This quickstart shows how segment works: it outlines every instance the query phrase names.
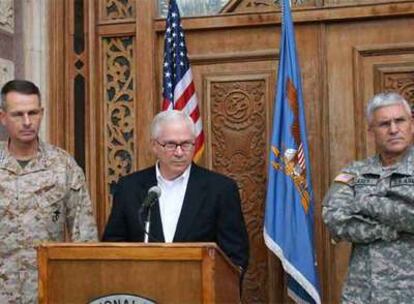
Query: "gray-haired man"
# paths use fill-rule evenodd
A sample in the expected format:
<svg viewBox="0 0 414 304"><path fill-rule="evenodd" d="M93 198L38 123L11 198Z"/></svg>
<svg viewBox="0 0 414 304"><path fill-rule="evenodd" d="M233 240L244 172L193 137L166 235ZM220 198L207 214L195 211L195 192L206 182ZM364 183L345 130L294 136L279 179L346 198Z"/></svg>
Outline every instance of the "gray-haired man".
<svg viewBox="0 0 414 304"><path fill-rule="evenodd" d="M352 252L347 279L343 288L342 303L413 303L414 297L414 149L412 145L414 128L409 105L400 95L393 93L383 93L375 96L368 102L367 111L369 131L374 137L377 155L362 161L358 161L343 169L335 179L333 185L324 199L322 212L323 218L334 239L352 242Z"/></svg>
<svg viewBox="0 0 414 304"><path fill-rule="evenodd" d="M195 151L194 147L196 135L195 126L191 118L183 112L176 110L159 112L154 118L151 127L151 146L157 161L155 165L122 177L115 188L112 211L103 236L103 241L139 242L145 240L145 231L140 223L139 209L143 205L149 189L156 185L160 188L162 193L158 203L154 206L151 215L151 233L148 237L150 242L215 242L235 264L245 270L248 264L249 252L249 242L241 207L240 197L238 187L235 181L228 177L201 167L192 162Z"/></svg>

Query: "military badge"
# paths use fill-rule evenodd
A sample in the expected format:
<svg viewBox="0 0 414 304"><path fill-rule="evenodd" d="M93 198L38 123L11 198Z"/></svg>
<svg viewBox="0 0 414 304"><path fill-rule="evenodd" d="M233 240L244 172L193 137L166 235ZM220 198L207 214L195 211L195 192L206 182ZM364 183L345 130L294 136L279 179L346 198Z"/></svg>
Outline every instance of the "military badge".
<svg viewBox="0 0 414 304"><path fill-rule="evenodd" d="M344 183L345 184L349 184L355 177L354 175L346 173L341 173L335 177L334 182Z"/></svg>
<svg viewBox="0 0 414 304"><path fill-rule="evenodd" d="M55 222L57 222L59 218L60 214L61 214L59 209L56 209L53 213L52 217L52 221Z"/></svg>

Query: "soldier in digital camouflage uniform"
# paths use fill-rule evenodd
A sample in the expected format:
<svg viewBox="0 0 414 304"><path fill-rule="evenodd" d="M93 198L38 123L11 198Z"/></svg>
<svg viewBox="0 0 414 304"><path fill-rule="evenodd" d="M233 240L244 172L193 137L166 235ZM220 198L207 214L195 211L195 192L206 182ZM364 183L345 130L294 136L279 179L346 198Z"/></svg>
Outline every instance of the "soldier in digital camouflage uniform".
<svg viewBox="0 0 414 304"><path fill-rule="evenodd" d="M0 303L37 303L37 267L35 246L43 242L63 242L66 228L72 241L97 241L97 229L83 172L72 157L63 150L38 140L38 132L43 113L40 103L40 94L38 89L32 82L15 80L4 85L1 93L2 101L0 113L0 120L8 132L9 138L7 142L0 143Z"/></svg>
<svg viewBox="0 0 414 304"><path fill-rule="evenodd" d="M368 104L367 111L369 130L373 135L375 140L377 155L366 160L355 162L342 170L335 180L324 200L322 213L323 218L335 240L344 240L352 243L352 253L347 277L342 294L342 303L366 304L371 303L414 303L414 149L412 145L414 128L409 105L400 95L393 93L375 95Z"/></svg>

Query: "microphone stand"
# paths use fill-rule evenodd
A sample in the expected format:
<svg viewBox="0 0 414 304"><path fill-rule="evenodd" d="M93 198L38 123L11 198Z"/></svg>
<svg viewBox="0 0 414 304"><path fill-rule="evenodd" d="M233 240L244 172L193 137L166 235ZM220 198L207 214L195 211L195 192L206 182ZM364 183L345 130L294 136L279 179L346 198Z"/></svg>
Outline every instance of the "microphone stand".
<svg viewBox="0 0 414 304"><path fill-rule="evenodd" d="M149 243L150 234L151 214L151 210L154 205L158 202L159 193L155 193L150 191L150 192L139 209L139 214L138 218L140 227L143 228L144 232L144 243ZM145 214L145 210L147 212L145 217L145 221L143 223L143 215ZM159 241L153 237L151 237L151 239L157 242Z"/></svg>
<svg viewBox="0 0 414 304"><path fill-rule="evenodd" d="M153 206L149 205L147 209L148 210L147 213L146 221L145 221L144 243L149 243L150 227L151 208Z"/></svg>

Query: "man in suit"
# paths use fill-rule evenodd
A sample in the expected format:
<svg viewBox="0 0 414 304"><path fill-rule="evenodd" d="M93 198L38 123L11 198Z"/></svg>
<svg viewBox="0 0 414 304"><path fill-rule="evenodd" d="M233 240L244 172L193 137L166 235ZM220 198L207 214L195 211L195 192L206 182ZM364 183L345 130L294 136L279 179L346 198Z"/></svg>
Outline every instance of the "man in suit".
<svg viewBox="0 0 414 304"><path fill-rule="evenodd" d="M139 242L144 240L144 229L142 222L140 210L150 188L156 185L161 189L161 195L158 203L152 207L149 241L156 242L215 242L235 264L245 270L248 264L249 251L248 246L248 237L241 209L240 198L237 185L235 181L225 176L197 166L192 160L194 154L195 126L191 118L181 111L172 110L161 112L155 116L151 126L151 141L152 149L157 159L156 165L121 178L115 188L112 209L103 237L104 241Z"/></svg>

